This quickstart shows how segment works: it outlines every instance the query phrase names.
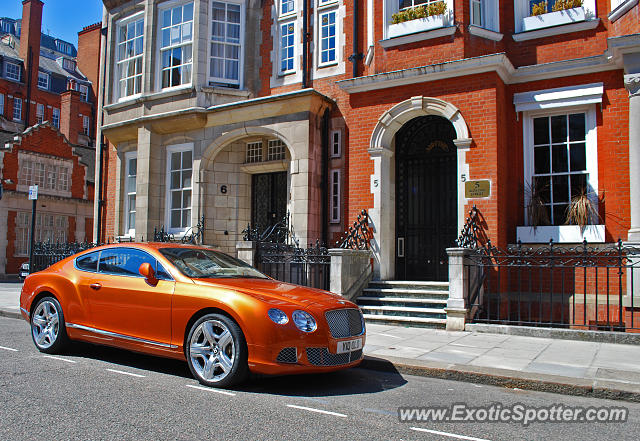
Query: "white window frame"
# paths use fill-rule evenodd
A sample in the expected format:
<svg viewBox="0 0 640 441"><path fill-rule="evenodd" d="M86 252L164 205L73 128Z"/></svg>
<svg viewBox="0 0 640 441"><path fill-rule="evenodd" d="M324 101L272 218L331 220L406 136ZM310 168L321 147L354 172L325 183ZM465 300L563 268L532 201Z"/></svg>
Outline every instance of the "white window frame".
<svg viewBox="0 0 640 441"><path fill-rule="evenodd" d="M262 140L258 140L256 141L251 141L246 143L245 156L245 163L250 164L259 163L263 161L264 153L264 144ZM254 153L260 153L258 154Z"/></svg>
<svg viewBox="0 0 640 441"><path fill-rule="evenodd" d="M445 2L447 9L444 14L443 21L443 26L435 27L429 26L425 29L418 28L414 29L409 25L402 25L407 27L406 31L403 29L400 34L391 37L402 37L400 42L391 44L393 46L427 39L450 34L440 34L443 28L454 26L454 0L441 0ZM383 27L384 39L390 39L390 26L392 26L392 15L400 11L398 0L382 0L383 6ZM416 35L419 33L423 34L433 30L441 30L432 36L420 35ZM407 23L411 23L415 21L408 21ZM382 47L387 47L386 43Z"/></svg>
<svg viewBox="0 0 640 441"><path fill-rule="evenodd" d="M38 103L37 105L36 103L36 123L41 125L44 121L44 116L45 108L44 104L42 104Z"/></svg>
<svg viewBox="0 0 640 441"><path fill-rule="evenodd" d="M298 0L277 0L278 14L279 17L286 17L295 16L298 10ZM289 4L293 4L293 8L291 11L285 12L283 10L283 6L285 3Z"/></svg>
<svg viewBox="0 0 640 441"><path fill-rule="evenodd" d="M244 68L245 46L246 6L244 0L212 0L209 5L208 24L209 33L207 42L208 46L207 55L208 53L207 66L207 80L209 85L222 85L236 87L243 90L244 84ZM213 2L238 5L240 8L240 21L239 42L238 81L228 79L211 76L211 64L213 56L212 52L213 34ZM236 43L218 42L225 45L229 44L234 45Z"/></svg>
<svg viewBox="0 0 640 441"><path fill-rule="evenodd" d="M90 136L90 117L85 115L82 116L83 122L83 134L87 136Z"/></svg>
<svg viewBox="0 0 640 441"><path fill-rule="evenodd" d="M52 111L52 124L55 128L59 129L60 127L60 109L58 108L53 108Z"/></svg>
<svg viewBox="0 0 640 441"><path fill-rule="evenodd" d="M14 81L21 82L21 68L19 64L11 62L5 61L5 77L9 80Z"/></svg>
<svg viewBox="0 0 640 441"><path fill-rule="evenodd" d="M341 216L341 173L339 169L334 169L330 171L330 223L339 223Z"/></svg>
<svg viewBox="0 0 640 441"><path fill-rule="evenodd" d="M166 207L165 212L165 219L168 233L179 234L184 233L192 226L193 206L193 165L194 161L193 154L193 143L185 143L187 144L182 144L167 146L166 165L166 198L165 203ZM172 209L171 204L171 157L172 153L181 152L179 153L190 151L192 155L191 174L191 187L180 187L180 191L191 190L191 206L189 208L191 215L189 218L189 226L175 228L171 226L171 213ZM184 206L181 210L186 210ZM187 169L179 169L183 171Z"/></svg>
<svg viewBox="0 0 640 441"><path fill-rule="evenodd" d="M5 95L0 93L0 116L4 116L4 109Z"/></svg>
<svg viewBox="0 0 640 441"><path fill-rule="evenodd" d="M194 0L181 1L168 2L160 5L158 12L158 30L156 60L157 82L156 90L168 90L188 87L193 83L194 69L194 46L195 20L196 8ZM163 26L163 15L166 10L181 7L184 17L184 5L191 4L193 10L191 20L186 22L181 21L179 25L181 27L188 23L191 23L191 38L187 41L182 41L182 36L180 42L173 44L170 41L168 46L162 47L163 30L168 28L170 29L177 25ZM164 69L162 65L162 54L166 51L172 51L175 49L181 49L181 64L171 68ZM172 71L177 68L180 70L181 83L176 85L171 85L171 80L169 86L163 87L163 73L166 69L172 76ZM191 60L188 64L184 62L184 53L182 49L191 45ZM182 73L185 66L190 66L190 76L188 81L182 82Z"/></svg>
<svg viewBox="0 0 640 441"><path fill-rule="evenodd" d="M278 70L281 75L293 74L297 71L298 57L299 59L298 50L298 39L297 24L295 18L278 22ZM284 60L282 52L283 52L283 34L282 29L286 26L293 26L293 42L292 47L293 51L292 60L292 68L283 70L282 67L282 63Z"/></svg>
<svg viewBox="0 0 640 441"><path fill-rule="evenodd" d="M145 79L145 67L146 57L144 48L145 46L145 30L146 22L143 11L118 20L115 25L116 39L116 43L114 49L114 61L113 59L114 73L113 86L115 101L121 101L134 99L142 95L144 89ZM142 34L142 54L129 57L125 54L125 58L119 60L119 47L122 42L120 29L124 26L125 28L129 23L138 21L142 20L143 33ZM135 62L138 58L141 60L140 91L131 94L121 95L121 82L133 77L134 91L136 79L139 75L128 76L122 77L120 70L126 65L131 62ZM134 37L134 40L139 37Z"/></svg>
<svg viewBox="0 0 640 441"><path fill-rule="evenodd" d="M589 194L589 198L591 199L597 212L598 198L598 161L596 109L594 105L583 105L581 106L573 106L543 110L524 112L523 119L524 163L524 181L526 185L531 185L534 172L534 159L533 122L535 118L578 113L585 113L586 172L588 175L588 184L593 190L593 194ZM525 191L525 219L528 219L528 213L526 208L528 205L530 195ZM562 225L554 225L557 227Z"/></svg>
<svg viewBox="0 0 640 441"><path fill-rule="evenodd" d="M87 85L79 85L78 87L79 93L80 91L81 98L83 101L88 102L89 100L89 89Z"/></svg>
<svg viewBox="0 0 640 441"><path fill-rule="evenodd" d="M341 18L339 8L339 2L336 0L318 0L317 9L318 7L317 18L317 47L316 51L317 55L317 64L318 68L333 66L337 65L341 59L340 52L342 50L341 39ZM322 23L323 16L328 15L329 14L335 14L335 21L334 25L335 29L335 33L334 37L335 43L335 59L324 62L322 60L322 40L322 32L323 28Z"/></svg>
<svg viewBox="0 0 640 441"><path fill-rule="evenodd" d="M124 185L124 223L123 221L125 234L131 237L135 236L135 219L132 225L130 223L130 216L133 212L135 218L136 211L135 207L130 207L130 196L135 196L137 199L137 151L125 152L124 160L125 158ZM136 168L135 175L132 175L129 166L131 160L136 159ZM135 188L129 188L129 179L132 177L136 179Z"/></svg>
<svg viewBox="0 0 640 441"><path fill-rule="evenodd" d="M330 147L331 151L330 156L332 158L337 158L341 157L342 153L342 130L334 130L330 132Z"/></svg>
<svg viewBox="0 0 640 441"><path fill-rule="evenodd" d="M17 122L21 122L22 120L22 100L23 99L14 97L13 100L13 113L12 117L13 121ZM15 116L18 115L17 117Z"/></svg>
<svg viewBox="0 0 640 441"><path fill-rule="evenodd" d="M38 88L45 90L49 90L49 87L50 77L48 73L38 71L38 81L37 79L38 84Z"/></svg>

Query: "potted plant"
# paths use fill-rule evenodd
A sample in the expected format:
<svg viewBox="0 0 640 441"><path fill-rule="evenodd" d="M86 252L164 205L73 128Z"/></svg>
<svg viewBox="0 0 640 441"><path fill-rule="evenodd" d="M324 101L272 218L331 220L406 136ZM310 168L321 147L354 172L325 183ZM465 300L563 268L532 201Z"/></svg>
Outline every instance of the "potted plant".
<svg viewBox="0 0 640 441"><path fill-rule="evenodd" d="M392 22L389 27L389 33L388 38L392 38L397 36L420 32L441 27L443 27L445 22L445 15L447 8L445 1L438 1L429 4L406 9L392 15Z"/></svg>
<svg viewBox="0 0 640 441"><path fill-rule="evenodd" d="M531 16L523 18L523 31L528 31L541 28L566 24L583 21L586 19L585 11L583 7L583 0L556 0L549 12L548 7L548 1L542 1L531 6Z"/></svg>

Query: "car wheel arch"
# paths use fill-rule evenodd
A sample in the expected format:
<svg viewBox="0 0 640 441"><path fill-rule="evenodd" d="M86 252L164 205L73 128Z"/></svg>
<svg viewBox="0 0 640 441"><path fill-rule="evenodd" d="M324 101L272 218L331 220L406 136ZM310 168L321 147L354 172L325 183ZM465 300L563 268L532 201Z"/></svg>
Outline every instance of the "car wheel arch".
<svg viewBox="0 0 640 441"><path fill-rule="evenodd" d="M30 318L32 314L34 309L40 300L41 299L45 297L52 297L57 300L60 304L62 307L62 304L59 297L54 294L51 289L46 288L42 289L35 295L31 301L31 303L29 313ZM64 313L64 308L63 311Z"/></svg>
<svg viewBox="0 0 640 441"><path fill-rule="evenodd" d="M186 353L188 335L194 323L202 317L208 314L219 314L223 315L227 317L231 320L236 323L244 335L246 343L249 344L249 339L247 335L246 329L240 321L233 315L227 311L223 309L215 307L207 307L200 310L193 314L187 323L184 331L183 340L183 351Z"/></svg>

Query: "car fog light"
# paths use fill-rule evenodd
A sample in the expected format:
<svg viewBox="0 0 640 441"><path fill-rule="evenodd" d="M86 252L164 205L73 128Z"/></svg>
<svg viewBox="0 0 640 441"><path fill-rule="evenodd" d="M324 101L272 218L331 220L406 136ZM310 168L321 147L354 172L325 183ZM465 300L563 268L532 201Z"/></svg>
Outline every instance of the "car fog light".
<svg viewBox="0 0 640 441"><path fill-rule="evenodd" d="M292 318L297 328L301 331L309 333L315 331L317 327L316 321L312 315L304 311L300 310L295 310L292 315Z"/></svg>
<svg viewBox="0 0 640 441"><path fill-rule="evenodd" d="M278 309L273 308L268 311L268 315L269 317L274 323L282 325L286 324L289 320L287 316L283 311Z"/></svg>

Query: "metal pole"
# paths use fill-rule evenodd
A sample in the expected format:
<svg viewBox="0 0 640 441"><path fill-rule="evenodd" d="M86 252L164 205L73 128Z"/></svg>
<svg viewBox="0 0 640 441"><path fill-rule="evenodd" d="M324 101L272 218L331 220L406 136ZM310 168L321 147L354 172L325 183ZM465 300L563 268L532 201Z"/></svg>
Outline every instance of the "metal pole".
<svg viewBox="0 0 640 441"><path fill-rule="evenodd" d="M33 254L35 234L36 213L37 205L37 201L35 198L32 202L32 210L31 227L30 236L29 259L29 274L33 273Z"/></svg>

